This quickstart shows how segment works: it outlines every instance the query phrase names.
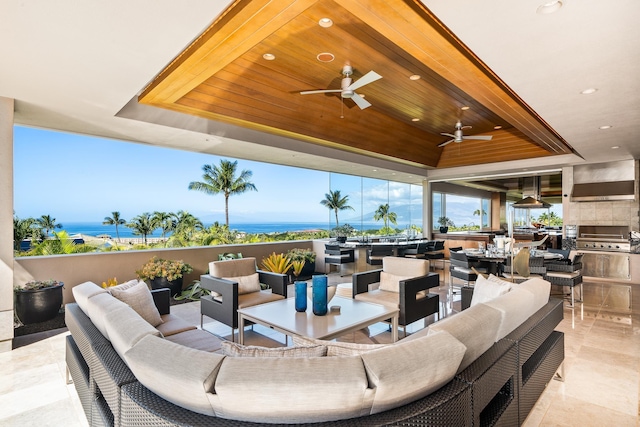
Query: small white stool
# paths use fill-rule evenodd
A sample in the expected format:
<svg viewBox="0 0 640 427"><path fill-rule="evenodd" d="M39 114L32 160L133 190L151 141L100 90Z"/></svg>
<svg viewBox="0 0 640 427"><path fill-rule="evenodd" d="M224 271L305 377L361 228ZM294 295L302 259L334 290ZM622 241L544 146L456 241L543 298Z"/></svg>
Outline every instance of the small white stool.
<svg viewBox="0 0 640 427"><path fill-rule="evenodd" d="M341 283L336 286L336 295L347 298L353 298L353 289L352 284L353 283L350 282L346 283Z"/></svg>

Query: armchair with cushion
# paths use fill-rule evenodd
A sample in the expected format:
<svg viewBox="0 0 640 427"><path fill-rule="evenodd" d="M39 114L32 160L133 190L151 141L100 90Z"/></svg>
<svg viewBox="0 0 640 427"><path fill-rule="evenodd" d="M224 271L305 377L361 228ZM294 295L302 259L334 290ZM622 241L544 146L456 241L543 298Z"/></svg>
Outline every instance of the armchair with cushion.
<svg viewBox="0 0 640 427"><path fill-rule="evenodd" d="M227 325L232 328L232 340L234 336L234 330L238 328L238 320L237 309L261 304L287 298L288 275L257 270L255 257L209 262L209 268L210 274L201 275L201 286L205 289L211 291L211 295L201 297L201 328L203 323L203 316L207 316ZM261 290L261 283L267 285L270 290Z"/></svg>
<svg viewBox="0 0 640 427"><path fill-rule="evenodd" d="M430 288L439 287L439 274L429 272L429 261L416 259L396 257L383 257L382 262L383 268L354 274L352 277L354 298L358 300L395 307L399 308L399 325L403 326L406 335L406 326L418 320L439 312L439 295L428 293Z"/></svg>

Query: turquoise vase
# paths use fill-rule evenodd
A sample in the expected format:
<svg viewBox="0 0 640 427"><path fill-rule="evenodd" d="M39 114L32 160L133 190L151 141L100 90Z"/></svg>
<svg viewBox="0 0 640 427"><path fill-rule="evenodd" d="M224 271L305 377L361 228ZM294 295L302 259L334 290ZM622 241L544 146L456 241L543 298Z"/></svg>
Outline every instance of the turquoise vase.
<svg viewBox="0 0 640 427"><path fill-rule="evenodd" d="M294 287L295 285L295 310L298 312L305 312L307 308L307 283L303 281L296 281Z"/></svg>
<svg viewBox="0 0 640 427"><path fill-rule="evenodd" d="M312 309L314 314L320 316L326 315L328 308L327 293L328 279L326 275L314 275L312 279Z"/></svg>

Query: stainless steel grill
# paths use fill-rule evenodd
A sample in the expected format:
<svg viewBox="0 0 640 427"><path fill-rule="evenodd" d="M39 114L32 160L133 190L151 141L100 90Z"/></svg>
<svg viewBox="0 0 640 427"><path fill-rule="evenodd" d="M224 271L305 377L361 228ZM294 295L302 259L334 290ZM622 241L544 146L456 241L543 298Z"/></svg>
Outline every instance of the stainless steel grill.
<svg viewBox="0 0 640 427"><path fill-rule="evenodd" d="M579 225L576 241L576 249L612 252L625 252L627 253L631 251L630 230L628 226L593 226Z"/></svg>

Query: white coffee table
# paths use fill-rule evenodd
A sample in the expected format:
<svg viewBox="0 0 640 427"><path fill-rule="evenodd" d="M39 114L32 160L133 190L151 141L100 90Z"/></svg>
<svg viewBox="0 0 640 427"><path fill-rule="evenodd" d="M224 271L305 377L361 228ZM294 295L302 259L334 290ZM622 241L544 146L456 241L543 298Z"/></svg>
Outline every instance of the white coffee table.
<svg viewBox="0 0 640 427"><path fill-rule="evenodd" d="M294 335L317 339L331 340L347 333L359 330L373 324L391 319L392 341L398 341L398 309L382 305L336 296L329 303L329 307L333 305L339 305L341 309L340 313L328 311L325 316L317 316L313 314L310 300L306 312L295 312L295 298L290 298L245 308L238 309L239 343L244 344L244 328L245 320L271 328L288 336Z"/></svg>

